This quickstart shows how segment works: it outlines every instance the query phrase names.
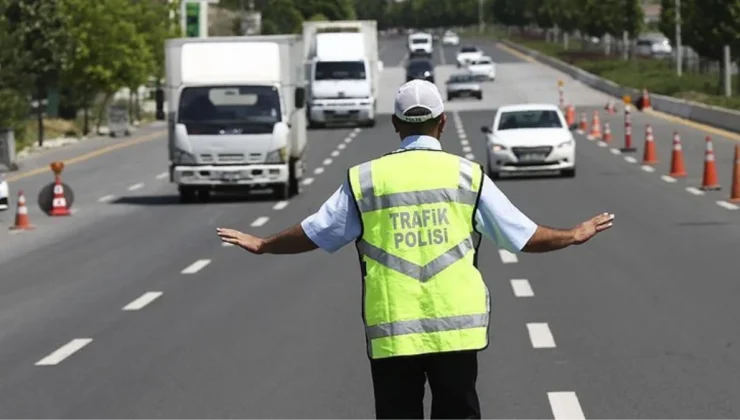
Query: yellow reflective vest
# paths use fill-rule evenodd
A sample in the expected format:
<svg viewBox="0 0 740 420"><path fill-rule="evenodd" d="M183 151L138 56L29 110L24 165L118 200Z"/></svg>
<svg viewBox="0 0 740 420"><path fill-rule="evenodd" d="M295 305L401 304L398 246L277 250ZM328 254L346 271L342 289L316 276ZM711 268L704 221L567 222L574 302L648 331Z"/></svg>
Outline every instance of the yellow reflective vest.
<svg viewBox="0 0 740 420"><path fill-rule="evenodd" d="M362 232L357 242L363 277L363 313L369 358L374 359L453 351L482 349L488 346L488 324L490 309L488 290L477 267L476 256L481 237L474 227L474 219L483 179L482 166L443 151L420 149L406 149L351 168L348 175L353 198L362 222Z"/></svg>

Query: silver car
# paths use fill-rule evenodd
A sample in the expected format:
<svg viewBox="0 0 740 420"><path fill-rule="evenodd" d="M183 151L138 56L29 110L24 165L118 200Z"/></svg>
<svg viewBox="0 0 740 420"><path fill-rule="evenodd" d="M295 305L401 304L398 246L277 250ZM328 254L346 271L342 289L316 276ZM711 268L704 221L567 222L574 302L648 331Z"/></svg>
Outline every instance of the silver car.
<svg viewBox="0 0 740 420"><path fill-rule="evenodd" d="M478 80L471 74L466 73L464 74L454 74L446 81L447 100L450 101L454 98L471 97L477 98L478 100L482 100L482 89Z"/></svg>

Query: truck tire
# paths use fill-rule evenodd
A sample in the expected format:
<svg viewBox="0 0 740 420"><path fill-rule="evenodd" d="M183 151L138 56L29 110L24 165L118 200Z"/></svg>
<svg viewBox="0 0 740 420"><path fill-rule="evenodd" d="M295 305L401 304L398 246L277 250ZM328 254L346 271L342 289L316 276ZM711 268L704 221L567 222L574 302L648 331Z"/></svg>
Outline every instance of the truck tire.
<svg viewBox="0 0 740 420"><path fill-rule="evenodd" d="M180 186L178 189L180 201L182 203L191 203L195 201L196 196L196 192L195 188L191 187L184 186Z"/></svg>

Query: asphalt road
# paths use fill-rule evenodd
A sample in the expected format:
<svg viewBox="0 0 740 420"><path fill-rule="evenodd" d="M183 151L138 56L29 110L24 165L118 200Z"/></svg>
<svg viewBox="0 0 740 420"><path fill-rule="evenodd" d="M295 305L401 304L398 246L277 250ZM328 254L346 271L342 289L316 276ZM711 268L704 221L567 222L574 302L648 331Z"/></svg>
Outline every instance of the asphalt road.
<svg viewBox="0 0 740 420"><path fill-rule="evenodd" d="M157 176L166 171L166 140L153 129L151 140L74 161L65 172L65 181L75 189L77 214L65 219L50 219L31 208L35 231L12 235L0 230L0 417L20 418L372 418L372 393L360 314L360 281L355 252L351 245L331 256L320 251L298 256L252 256L234 247L223 247L214 234L217 226L236 227L266 236L297 222L317 209L344 179L347 168L398 146L387 117L371 130L345 128L309 131L308 182L302 195L282 204L261 197L179 205L174 187ZM740 243L740 212L716 204L728 195L731 139L714 136L723 190L699 195L687 191L700 177L704 130L640 113L632 121L654 126L661 162L652 173L640 168L640 152L633 163L578 134L578 177L499 180L498 184L513 202L539 223L567 228L603 210L616 213L615 228L586 245L551 254L507 256L487 242L481 248L481 267L492 295L492 346L481 355L479 389L485 418L657 418L731 418L740 416L738 364L737 256ZM484 105L455 103L443 142L447 150L485 163L485 151L480 126L490 124L496 105L521 101L556 102L558 73L523 60L488 41L478 42L499 64L499 80L487 87ZM381 58L385 63L382 98L392 97L404 55L404 40L384 40ZM666 182L671 131L682 134L690 177ZM606 97L566 79L568 102L587 112L604 107ZM46 171L11 182L11 188L34 194L51 179ZM620 147L620 116L601 115L612 124L614 149ZM454 60L454 47L434 57L441 70ZM127 140L107 140L81 147L83 154ZM11 224L12 211L0 216L3 226Z"/></svg>

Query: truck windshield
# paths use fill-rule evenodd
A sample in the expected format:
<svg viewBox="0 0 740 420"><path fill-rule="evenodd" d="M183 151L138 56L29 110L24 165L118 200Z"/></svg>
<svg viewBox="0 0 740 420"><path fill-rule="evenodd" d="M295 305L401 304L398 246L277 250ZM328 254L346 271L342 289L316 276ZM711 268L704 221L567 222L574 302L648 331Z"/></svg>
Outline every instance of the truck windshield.
<svg viewBox="0 0 740 420"><path fill-rule="evenodd" d="M363 80L366 78L365 65L363 61L339 62L320 61L316 63L315 76L315 80Z"/></svg>
<svg viewBox="0 0 740 420"><path fill-rule="evenodd" d="M246 122L261 123L272 125L281 121L280 97L277 88L270 86L211 86L207 87L190 87L183 90L180 99L178 118L179 123L231 122L242 123Z"/></svg>
<svg viewBox="0 0 740 420"><path fill-rule="evenodd" d="M429 40L426 38L414 38L416 39L412 39L412 44L425 44L429 43Z"/></svg>

